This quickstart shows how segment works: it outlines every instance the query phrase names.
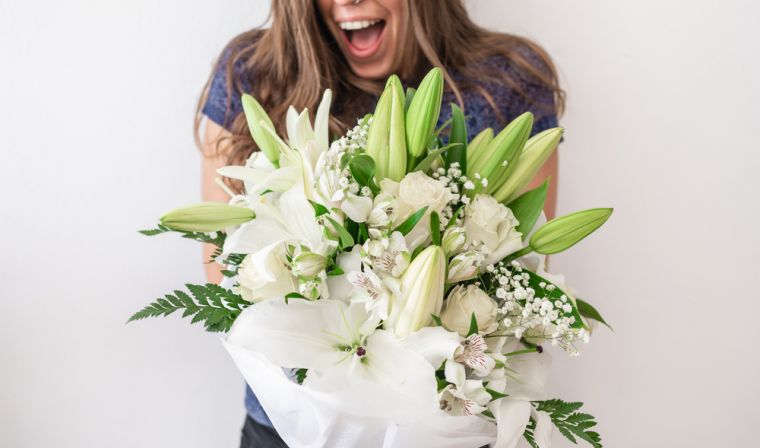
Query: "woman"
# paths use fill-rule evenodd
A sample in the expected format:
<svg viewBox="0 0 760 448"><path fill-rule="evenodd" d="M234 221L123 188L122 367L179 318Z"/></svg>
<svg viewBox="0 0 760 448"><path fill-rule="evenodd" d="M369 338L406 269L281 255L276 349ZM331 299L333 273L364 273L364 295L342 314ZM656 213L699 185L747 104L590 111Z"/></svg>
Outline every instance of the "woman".
<svg viewBox="0 0 760 448"><path fill-rule="evenodd" d="M236 37L223 52L201 98L196 123L196 132L204 116L208 117L201 149L204 154L202 180L204 201L228 202L229 196L215 182L217 168L233 164L243 164L251 153L258 150L248 131L240 101L241 93L251 93L267 111L279 133L284 136L287 107L292 104L299 110L306 108L315 111L325 89L332 89L334 98L330 123L331 130L341 135L361 117L372 112L388 76L395 72L406 85L415 86L432 67L442 67L446 82L439 126L451 116L450 103L458 103L467 117L469 139L488 126L499 132L507 123L527 110L535 115L533 134L557 126L557 115L563 107L563 93L559 88L555 69L545 52L536 45L519 37L485 31L470 21L461 0L272 0L271 29L256 29ZM266 446L271 447L284 446L252 392L248 388L246 400L248 416L243 433L242 447ZM532 189L552 175L545 211L548 217L553 217L556 200L557 156L555 152L530 185ZM218 283L222 277L217 264L206 264L209 281ZM214 248L208 247L204 256L208 260ZM240 190L241 186L232 183L231 188Z"/></svg>

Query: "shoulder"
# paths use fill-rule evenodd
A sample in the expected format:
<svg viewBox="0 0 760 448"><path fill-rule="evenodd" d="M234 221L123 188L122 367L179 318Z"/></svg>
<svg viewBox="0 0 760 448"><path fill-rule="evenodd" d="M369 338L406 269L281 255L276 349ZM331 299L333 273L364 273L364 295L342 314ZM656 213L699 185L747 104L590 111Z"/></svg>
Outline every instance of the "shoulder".
<svg viewBox="0 0 760 448"><path fill-rule="evenodd" d="M228 44L215 65L208 89L208 97L202 110L203 114L216 123L229 130L236 117L242 113L241 97L243 93L251 93L251 78L246 69L248 60L256 43L260 40L260 35L241 35Z"/></svg>

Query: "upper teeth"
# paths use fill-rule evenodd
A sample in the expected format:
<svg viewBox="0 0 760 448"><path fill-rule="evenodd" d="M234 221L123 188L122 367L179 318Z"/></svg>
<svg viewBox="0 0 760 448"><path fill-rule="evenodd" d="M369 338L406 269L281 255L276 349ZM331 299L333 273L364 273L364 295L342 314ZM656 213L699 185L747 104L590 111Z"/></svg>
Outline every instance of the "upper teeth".
<svg viewBox="0 0 760 448"><path fill-rule="evenodd" d="M366 28L380 22L380 20L363 20L365 21L343 22L338 23L339 27L344 30L356 30Z"/></svg>

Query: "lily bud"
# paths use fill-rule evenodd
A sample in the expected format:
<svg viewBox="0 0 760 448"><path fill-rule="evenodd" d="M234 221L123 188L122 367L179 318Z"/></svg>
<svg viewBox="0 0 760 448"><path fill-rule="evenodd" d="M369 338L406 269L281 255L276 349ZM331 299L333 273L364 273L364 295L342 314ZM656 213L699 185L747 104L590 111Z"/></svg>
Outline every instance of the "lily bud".
<svg viewBox="0 0 760 448"><path fill-rule="evenodd" d="M474 164L482 154L486 147L490 144L493 139L494 135L492 128L486 128L477 135L467 146L466 156L468 164Z"/></svg>
<svg viewBox="0 0 760 448"><path fill-rule="evenodd" d="M415 93L406 115L406 142L409 155L414 158L418 158L424 154L429 140L439 117L442 98L443 84L443 73L441 69L436 67L428 73Z"/></svg>
<svg viewBox="0 0 760 448"><path fill-rule="evenodd" d="M464 245L466 241L466 236L465 229L455 226L451 226L446 229L442 237L442 243L441 245L446 254L449 256L458 252Z"/></svg>
<svg viewBox="0 0 760 448"><path fill-rule="evenodd" d="M443 301L446 259L443 249L438 246L429 246L414 259L401 277L400 296L394 294L391 314L384 324L384 328L388 329L393 328L395 335L400 338L430 325L433 321L432 314L439 315Z"/></svg>
<svg viewBox="0 0 760 448"><path fill-rule="evenodd" d="M504 204L508 204L515 199L521 194L538 171L549 158L554 150L560 142L564 129L559 127L547 130L531 138L527 143L508 178L492 192L492 196L498 201Z"/></svg>
<svg viewBox="0 0 760 448"><path fill-rule="evenodd" d="M343 212L338 209L331 209L329 215L323 215L317 219L318 223L322 229L323 234L328 240L335 241L339 241L340 239L338 233L333 226L328 220L324 219L327 216L328 216L338 223L340 226L344 226L345 222L345 216Z"/></svg>
<svg viewBox="0 0 760 448"><path fill-rule="evenodd" d="M446 283L454 283L473 278L477 274L478 269L485 259L485 256L478 250L472 250L456 256L450 261Z"/></svg>
<svg viewBox="0 0 760 448"><path fill-rule="evenodd" d="M182 206L171 210L161 217L160 222L164 225L175 230L193 232L213 232L221 230L231 226L242 224L251 221L255 216L253 210L243 207L214 202L203 202Z"/></svg>
<svg viewBox="0 0 760 448"><path fill-rule="evenodd" d="M293 268L292 273L297 276L300 280L305 281L313 280L326 268L329 263L329 259L326 257L316 253L306 250L302 249L297 251L296 255L292 258L292 264Z"/></svg>
<svg viewBox="0 0 760 448"><path fill-rule="evenodd" d="M251 135L256 143L267 158L277 168L279 168L280 151L278 142L274 139L270 133L263 128L260 123L263 121L274 130L274 126L270 118L258 102L250 95L244 94L241 100L248 125Z"/></svg>
<svg viewBox="0 0 760 448"><path fill-rule="evenodd" d="M392 75L388 82L376 108L367 138L366 152L375 161L376 167L375 177L378 182L384 179L389 178L399 183L406 173L407 151L405 136L403 89L396 75Z"/></svg>
<svg viewBox="0 0 760 448"><path fill-rule="evenodd" d="M534 232L530 239L530 247L539 254L553 254L561 252L571 247L592 233L607 221L613 212L613 208L597 208L573 213L553 220L543 225Z"/></svg>
<svg viewBox="0 0 760 448"><path fill-rule="evenodd" d="M522 151L529 137L533 124L533 116L530 112L526 112L514 120L495 137L485 148L477 154L475 163L468 164L467 178L473 179L477 173L483 178L489 179L489 190L494 189L499 185L493 177L503 168L505 162L515 161ZM473 190L473 194L478 192Z"/></svg>

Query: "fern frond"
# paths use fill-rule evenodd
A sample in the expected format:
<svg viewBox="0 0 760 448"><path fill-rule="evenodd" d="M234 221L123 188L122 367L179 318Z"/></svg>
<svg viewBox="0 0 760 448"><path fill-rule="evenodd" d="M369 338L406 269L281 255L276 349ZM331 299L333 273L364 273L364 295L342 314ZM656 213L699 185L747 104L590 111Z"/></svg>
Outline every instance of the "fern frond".
<svg viewBox="0 0 760 448"><path fill-rule="evenodd" d="M575 412L582 407L583 403L577 402L565 402L559 399L554 399L539 402L532 402L538 411L543 411L549 413L553 424L557 427L560 433L573 443L577 445L577 439L581 439L587 442L594 448L602 448L601 437L597 432L588 430L598 424L590 414ZM534 433L536 426L536 422L531 418L529 423L523 435L532 447L537 448L534 438Z"/></svg>
<svg viewBox="0 0 760 448"><path fill-rule="evenodd" d="M192 296L182 291L175 290L173 295L167 295L134 314L127 322L153 317L167 316L179 310L184 310L182 317L184 318L192 316L191 323L204 322L205 330L211 332L228 332L239 313L251 304L233 292L214 284L198 285L186 285Z"/></svg>

